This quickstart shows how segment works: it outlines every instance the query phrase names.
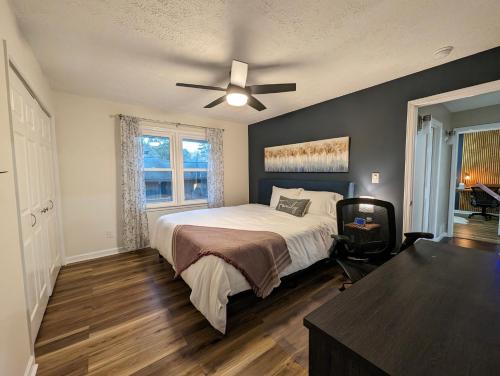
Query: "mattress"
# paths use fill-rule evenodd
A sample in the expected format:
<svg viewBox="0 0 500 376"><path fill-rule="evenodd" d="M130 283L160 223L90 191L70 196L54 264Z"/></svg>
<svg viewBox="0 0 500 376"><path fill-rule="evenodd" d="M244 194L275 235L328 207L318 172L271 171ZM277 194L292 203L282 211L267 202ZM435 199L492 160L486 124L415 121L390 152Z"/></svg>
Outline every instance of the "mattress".
<svg viewBox="0 0 500 376"><path fill-rule="evenodd" d="M292 262L279 276L282 277L306 268L319 261L328 257L332 242L331 235L337 232L336 220L333 216L307 214L303 217L297 217L276 210L264 205L254 204L190 211L164 215L157 220L151 244L172 266L172 235L175 227L182 224L262 231L272 231L282 236L286 241ZM228 296L252 289L243 275L235 268L220 258L211 255L202 258L181 273L181 276L191 289L190 301L203 314L213 327L225 334L227 318L226 309Z"/></svg>

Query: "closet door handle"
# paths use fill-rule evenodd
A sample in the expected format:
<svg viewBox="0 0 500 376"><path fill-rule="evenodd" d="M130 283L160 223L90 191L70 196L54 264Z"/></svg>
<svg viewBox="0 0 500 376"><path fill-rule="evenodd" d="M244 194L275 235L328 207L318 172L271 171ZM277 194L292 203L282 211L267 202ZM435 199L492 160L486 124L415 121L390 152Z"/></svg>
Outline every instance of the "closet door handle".
<svg viewBox="0 0 500 376"><path fill-rule="evenodd" d="M0 171L0 174L7 173L9 171Z"/></svg>
<svg viewBox="0 0 500 376"><path fill-rule="evenodd" d="M30 213L32 218L33 219L34 219L34 223L33 220L31 225L33 227L36 225L37 221L37 220L36 216L32 213Z"/></svg>

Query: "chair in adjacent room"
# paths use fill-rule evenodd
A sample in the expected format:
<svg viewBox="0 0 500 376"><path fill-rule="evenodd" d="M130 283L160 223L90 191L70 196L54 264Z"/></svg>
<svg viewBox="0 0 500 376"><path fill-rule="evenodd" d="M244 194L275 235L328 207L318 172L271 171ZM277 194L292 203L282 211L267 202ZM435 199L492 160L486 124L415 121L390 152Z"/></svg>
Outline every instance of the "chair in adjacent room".
<svg viewBox="0 0 500 376"><path fill-rule="evenodd" d="M484 217L485 220L489 220L493 217L491 213L487 213L487 209L495 209L499 207L500 203L493 197L478 186L471 186L472 190L470 202L473 207L480 208L482 212L474 212L469 215L469 219L477 215Z"/></svg>
<svg viewBox="0 0 500 376"><path fill-rule="evenodd" d="M350 282L344 283L340 290L344 290L346 284L355 283L395 255L409 247L419 238L433 239L433 234L419 232L405 233L405 239L399 248L396 247L396 227L394 206L390 202L369 198L352 198L337 201L337 216L338 234L332 236L335 240L333 256L342 268Z"/></svg>

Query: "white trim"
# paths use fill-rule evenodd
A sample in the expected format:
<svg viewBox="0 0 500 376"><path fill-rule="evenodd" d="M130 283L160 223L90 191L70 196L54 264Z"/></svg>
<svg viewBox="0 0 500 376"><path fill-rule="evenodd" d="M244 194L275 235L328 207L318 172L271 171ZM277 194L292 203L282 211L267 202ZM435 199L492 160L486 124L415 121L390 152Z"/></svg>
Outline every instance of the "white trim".
<svg viewBox="0 0 500 376"><path fill-rule="evenodd" d="M412 205L414 170L414 147L416 131L418 123L418 108L431 105L459 99L467 98L500 90L500 80L494 81L461 89L448 92L427 97L410 101L408 103L406 130L405 170L404 183L403 218L403 232L408 232L411 230L412 210Z"/></svg>
<svg viewBox="0 0 500 376"><path fill-rule="evenodd" d="M433 226L432 230L434 234L437 233L438 229L437 216L438 218L438 203L440 202L441 196L439 188L441 177L441 161L442 155L443 133L443 127L442 123L435 119L431 119L431 126L435 129L433 130L432 145L432 165L435 161L437 165L437 171L435 177L435 181L432 182L435 195L434 196L435 201L430 204L434 206L432 215L433 221ZM438 132L437 136L438 148L436 157L436 150L434 150L434 132Z"/></svg>
<svg viewBox="0 0 500 376"><path fill-rule="evenodd" d="M181 211L186 211L190 210L203 209L208 208L208 205L206 201L202 203L192 203L184 205L170 206L165 206L151 207L146 209L147 212L151 212L160 211L168 213L173 213Z"/></svg>
<svg viewBox="0 0 500 376"><path fill-rule="evenodd" d="M38 368L38 364L36 362L35 364L35 359L33 355L30 355L27 365L25 369L24 376L35 376Z"/></svg>
<svg viewBox="0 0 500 376"><path fill-rule="evenodd" d="M500 123L496 122L497 123L481 124L480 124L472 126L457 128L452 129L458 134L482 132L487 131L500 129Z"/></svg>
<svg viewBox="0 0 500 376"><path fill-rule="evenodd" d="M458 154L458 135L456 132L452 137L452 153L451 158L449 190L448 211L448 234L453 237L454 231L454 213L456 190Z"/></svg>
<svg viewBox="0 0 500 376"><path fill-rule="evenodd" d="M65 258L65 265L83 261L91 260L107 256L114 255L121 253L127 253L122 251L122 247L117 247L113 248L95 251L68 257Z"/></svg>

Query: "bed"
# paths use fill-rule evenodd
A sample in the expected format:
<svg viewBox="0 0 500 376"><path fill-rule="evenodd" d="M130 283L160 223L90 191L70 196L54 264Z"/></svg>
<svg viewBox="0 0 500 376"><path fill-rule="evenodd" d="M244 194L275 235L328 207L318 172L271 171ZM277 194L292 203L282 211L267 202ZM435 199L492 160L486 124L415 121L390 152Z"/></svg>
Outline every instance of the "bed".
<svg viewBox="0 0 500 376"><path fill-rule="evenodd" d="M284 188L302 188L309 191L323 191L336 192L345 197L354 197L354 183L339 181L316 181L273 179L263 179L259 181L258 203L212 209L205 209L166 215L159 218L156 224L151 247L158 249L160 255L173 265L172 242L174 231L181 225L206 226L240 230L261 231L271 231L284 237L292 262L279 274L280 278L307 268L319 261L328 257L332 242L330 234L338 232L335 216L320 214L307 214L303 217L297 217L274 209L269 206L273 186ZM203 257L179 274L191 289L190 301L203 314L213 327L222 333L225 333L227 320L226 307L229 297L252 288L240 271L219 257L210 255Z"/></svg>

